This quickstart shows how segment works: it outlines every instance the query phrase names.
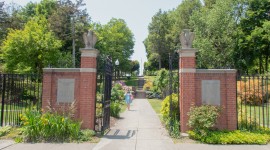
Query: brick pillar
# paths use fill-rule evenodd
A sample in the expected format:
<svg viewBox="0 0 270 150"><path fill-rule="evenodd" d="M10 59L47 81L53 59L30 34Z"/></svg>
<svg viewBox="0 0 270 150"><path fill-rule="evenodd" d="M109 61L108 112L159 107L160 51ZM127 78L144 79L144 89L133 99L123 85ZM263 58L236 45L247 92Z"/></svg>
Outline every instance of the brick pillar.
<svg viewBox="0 0 270 150"><path fill-rule="evenodd" d="M48 109L48 105L49 107L52 103L52 98L51 100L52 96L52 72L44 72L43 75L42 91L42 108L43 110L47 110Z"/></svg>
<svg viewBox="0 0 270 150"><path fill-rule="evenodd" d="M83 122L82 123L82 128L93 129L94 129L95 123L95 107L96 87L96 83L97 63L97 58L99 51L95 49L80 49L81 53L81 61L80 82L80 89L79 112L80 118Z"/></svg>
<svg viewBox="0 0 270 150"><path fill-rule="evenodd" d="M179 81L180 87L179 85L180 91L180 114L181 132L184 133L189 129L187 125L188 121L188 117L187 113L188 113L192 104L195 104L195 84L196 62L195 64L196 58L195 53L198 51L195 49L182 49L180 50L179 51Z"/></svg>

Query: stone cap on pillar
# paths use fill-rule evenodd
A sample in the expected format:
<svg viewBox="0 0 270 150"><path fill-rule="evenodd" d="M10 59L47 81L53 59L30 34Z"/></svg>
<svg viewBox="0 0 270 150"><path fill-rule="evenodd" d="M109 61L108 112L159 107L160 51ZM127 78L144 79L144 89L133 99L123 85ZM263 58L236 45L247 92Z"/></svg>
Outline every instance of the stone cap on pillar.
<svg viewBox="0 0 270 150"><path fill-rule="evenodd" d="M99 50L92 48L80 48L81 56L82 57L97 57L99 53Z"/></svg>
<svg viewBox="0 0 270 150"><path fill-rule="evenodd" d="M193 48L185 48L183 49L178 50L179 56L180 57L196 57L196 55L195 55L197 51L198 53L198 50Z"/></svg>

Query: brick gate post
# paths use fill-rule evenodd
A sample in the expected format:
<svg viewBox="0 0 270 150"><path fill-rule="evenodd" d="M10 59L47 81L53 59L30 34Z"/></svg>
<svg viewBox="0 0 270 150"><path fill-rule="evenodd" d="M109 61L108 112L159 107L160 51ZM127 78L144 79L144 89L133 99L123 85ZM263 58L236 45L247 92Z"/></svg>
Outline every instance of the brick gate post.
<svg viewBox="0 0 270 150"><path fill-rule="evenodd" d="M82 48L84 49L80 49L81 53L81 60L80 81L80 98L79 105L80 109L79 111L80 117L83 121L82 126L82 128L93 129L94 129L95 125L95 107L96 89L96 85L97 65L97 58L99 51L95 49L89 48Z"/></svg>
<svg viewBox="0 0 270 150"><path fill-rule="evenodd" d="M196 57L195 53L198 51L196 49L188 48L184 48L180 50L179 51L179 82L180 86L179 87L180 93L179 98L180 96L180 104L179 102L180 108L180 116L181 132L184 133L188 130L188 126L187 125L188 121L188 117L187 113L188 113L192 104L195 104L195 81L196 65L195 60L196 62Z"/></svg>

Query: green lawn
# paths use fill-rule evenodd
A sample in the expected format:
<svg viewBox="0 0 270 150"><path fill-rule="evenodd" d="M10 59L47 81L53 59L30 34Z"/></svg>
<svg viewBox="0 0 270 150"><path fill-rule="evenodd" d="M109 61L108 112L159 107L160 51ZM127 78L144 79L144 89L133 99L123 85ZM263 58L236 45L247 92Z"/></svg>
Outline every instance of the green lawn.
<svg viewBox="0 0 270 150"><path fill-rule="evenodd" d="M131 77L128 81L128 79L126 79L124 81L127 86L137 86L138 84L138 78L136 77Z"/></svg>
<svg viewBox="0 0 270 150"><path fill-rule="evenodd" d="M265 126L269 125L270 127L270 105L266 107L263 108L262 106L255 106L245 105L244 104L237 106L239 107L239 111L238 118L239 120L247 118L249 122L250 120L255 122L259 124L259 122L262 127L263 125L263 120L264 120L264 124ZM241 111L241 105L242 107L242 114ZM264 114L264 119L263 117L263 112Z"/></svg>
<svg viewBox="0 0 270 150"><path fill-rule="evenodd" d="M148 101L151 105L152 107L159 117L160 121L161 120L161 116L162 117L160 112L161 108L161 106L162 100L156 99L148 99Z"/></svg>

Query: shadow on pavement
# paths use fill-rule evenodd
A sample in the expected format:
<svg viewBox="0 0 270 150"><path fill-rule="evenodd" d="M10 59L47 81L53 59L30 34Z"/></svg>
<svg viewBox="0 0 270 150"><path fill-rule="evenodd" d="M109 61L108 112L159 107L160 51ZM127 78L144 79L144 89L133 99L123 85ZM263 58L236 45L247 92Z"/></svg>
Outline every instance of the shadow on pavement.
<svg viewBox="0 0 270 150"><path fill-rule="evenodd" d="M135 136L137 131L135 130L127 130L113 129L115 130L110 130L109 132L105 134L103 138L112 139L129 139Z"/></svg>

